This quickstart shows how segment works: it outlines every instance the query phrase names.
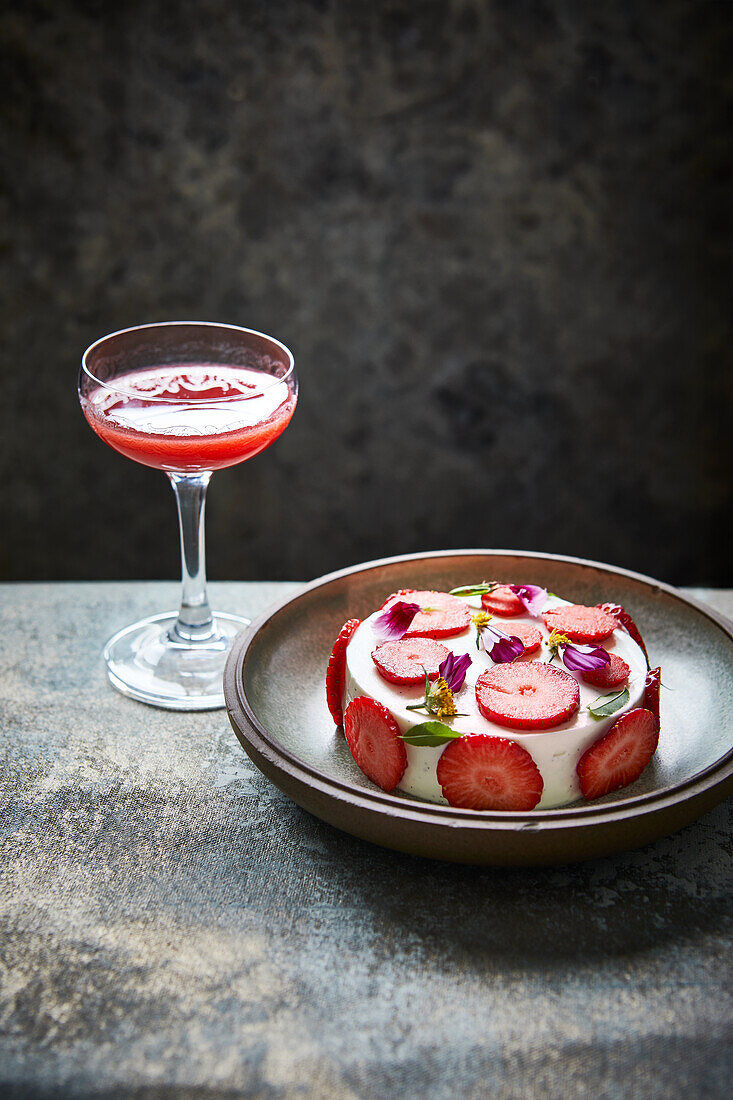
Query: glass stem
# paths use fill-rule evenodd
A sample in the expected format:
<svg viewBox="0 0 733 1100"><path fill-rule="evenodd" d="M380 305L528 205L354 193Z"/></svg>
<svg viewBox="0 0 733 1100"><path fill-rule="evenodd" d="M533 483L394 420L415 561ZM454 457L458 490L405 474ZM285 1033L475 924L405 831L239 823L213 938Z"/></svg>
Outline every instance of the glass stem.
<svg viewBox="0 0 733 1100"><path fill-rule="evenodd" d="M206 590L204 517L206 493L212 472L204 472L196 475L168 474L176 499L179 521L182 570L182 592L178 618L170 632L171 640L186 643L209 641L217 636Z"/></svg>

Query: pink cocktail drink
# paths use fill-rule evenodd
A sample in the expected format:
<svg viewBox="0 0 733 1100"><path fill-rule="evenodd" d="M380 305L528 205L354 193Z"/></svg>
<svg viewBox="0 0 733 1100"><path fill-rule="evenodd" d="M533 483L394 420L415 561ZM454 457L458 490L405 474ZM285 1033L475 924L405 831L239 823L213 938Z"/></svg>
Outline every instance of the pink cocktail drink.
<svg viewBox="0 0 733 1100"><path fill-rule="evenodd" d="M272 444L287 427L295 410L298 389L293 356L282 343L262 333L238 326L207 322L158 322L118 331L95 342L83 354L78 390L83 413L96 434L113 449L139 463L165 472L174 490L179 519L182 574L180 610L156 614L117 632L105 646L104 656L110 681L122 693L152 705L181 710L200 710L223 706L222 676L227 656L236 635L250 620L232 613L212 613L205 590L204 499L212 471L246 461Z"/></svg>
<svg viewBox="0 0 733 1100"><path fill-rule="evenodd" d="M153 366L127 374L113 390L101 385L89 392L82 401L83 411L92 428L109 445L124 455L147 466L178 473L211 471L239 463L263 451L285 430L295 409L296 397L287 382L245 367L222 364L193 364L188 363Z"/></svg>

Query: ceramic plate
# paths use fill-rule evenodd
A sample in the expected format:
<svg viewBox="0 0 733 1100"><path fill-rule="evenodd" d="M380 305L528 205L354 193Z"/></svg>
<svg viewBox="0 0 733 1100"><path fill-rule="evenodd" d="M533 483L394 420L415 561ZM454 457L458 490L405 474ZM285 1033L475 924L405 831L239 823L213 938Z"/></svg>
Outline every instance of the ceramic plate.
<svg viewBox="0 0 733 1100"><path fill-rule="evenodd" d="M302 808L348 833L403 852L439 859L478 864L535 865L576 861L639 846L690 823L733 791L733 624L669 586L634 573L579 559L505 551L465 550L387 558L322 577L264 614L238 639L227 663L224 686L228 713L238 738L259 769ZM384 793L363 776L352 760L342 733L335 729L325 703L324 674L334 638L347 618L368 616L391 592L403 587L444 590L486 578L542 585L577 603L617 602L629 611L642 631L653 666L662 665L661 732L657 755L636 784L591 804L582 802L560 809L517 813L471 811L421 802L406 795Z"/></svg>

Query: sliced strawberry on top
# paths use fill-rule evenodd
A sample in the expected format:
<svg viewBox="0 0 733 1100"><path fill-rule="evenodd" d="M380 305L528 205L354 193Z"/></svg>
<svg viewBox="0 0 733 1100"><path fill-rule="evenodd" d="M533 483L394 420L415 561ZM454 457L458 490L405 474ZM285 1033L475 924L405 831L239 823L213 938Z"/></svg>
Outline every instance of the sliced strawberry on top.
<svg viewBox="0 0 733 1100"><path fill-rule="evenodd" d="M407 767L407 756L398 725L387 708L367 696L360 696L353 700L347 708L344 718L344 732L351 753L357 765L370 780L387 792L393 790L401 780Z"/></svg>
<svg viewBox="0 0 733 1100"><path fill-rule="evenodd" d="M583 677L584 681L595 686L603 688L619 686L627 680L630 674L630 666L616 654L610 654L610 663L604 666L584 672Z"/></svg>
<svg viewBox="0 0 733 1100"><path fill-rule="evenodd" d="M660 726L660 697L661 675L661 667L659 666L647 672L645 683L645 690L643 698L643 707L651 711L655 718L658 730Z"/></svg>
<svg viewBox="0 0 733 1100"><path fill-rule="evenodd" d="M657 747L658 741L658 724L653 712L644 708L637 708L621 716L606 734L593 744L582 756L576 768L582 793L586 799L593 799L635 782L649 763Z"/></svg>
<svg viewBox="0 0 733 1100"><path fill-rule="evenodd" d="M506 617L526 614L526 609L520 598L508 586L500 585L488 593L483 594L481 598L482 607L493 614Z"/></svg>
<svg viewBox="0 0 733 1100"><path fill-rule="evenodd" d="M543 789L543 779L529 752L514 741L490 735L478 734L462 737L449 743L438 761L437 776L444 796L451 806L477 810L529 810L534 808L540 800Z"/></svg>
<svg viewBox="0 0 733 1100"><path fill-rule="evenodd" d="M416 615L404 637L447 637L462 633L471 623L471 609L463 600L448 593L428 590L408 590L399 590L396 595L399 599L420 605L422 610Z"/></svg>
<svg viewBox="0 0 733 1100"><path fill-rule="evenodd" d="M347 645L361 621L357 618L352 618L347 621L342 628L336 640L328 663L326 675L326 695L328 708L336 725L340 726L343 721L343 696L345 677L345 658Z"/></svg>
<svg viewBox="0 0 733 1100"><path fill-rule="evenodd" d="M450 651L444 645L432 638L417 637L388 641L377 647L372 653L372 658L380 675L389 682L406 685L424 683L425 673L431 681L437 678L440 664L448 657Z"/></svg>
<svg viewBox="0 0 733 1100"><path fill-rule="evenodd" d="M519 638L523 645L526 654L534 652L541 647L543 637L539 629L528 623L520 622L506 625L506 632Z"/></svg>
<svg viewBox="0 0 733 1100"><path fill-rule="evenodd" d="M575 604L557 607L544 613L543 619L548 630L555 629L564 634L572 641L582 643L598 642L609 636L619 624L614 616L599 608L583 605Z"/></svg>
<svg viewBox="0 0 733 1100"><path fill-rule="evenodd" d="M568 721L577 710L581 699L577 679L555 666L536 661L522 663L497 664L479 676L476 683L476 696L479 709L484 717L503 726L522 729L545 729Z"/></svg>
<svg viewBox="0 0 733 1100"><path fill-rule="evenodd" d="M600 609L616 618L618 624L623 627L642 650L647 661L647 665L649 665L649 659L645 644L639 631L631 616L619 605L611 603L603 603L596 606Z"/></svg>

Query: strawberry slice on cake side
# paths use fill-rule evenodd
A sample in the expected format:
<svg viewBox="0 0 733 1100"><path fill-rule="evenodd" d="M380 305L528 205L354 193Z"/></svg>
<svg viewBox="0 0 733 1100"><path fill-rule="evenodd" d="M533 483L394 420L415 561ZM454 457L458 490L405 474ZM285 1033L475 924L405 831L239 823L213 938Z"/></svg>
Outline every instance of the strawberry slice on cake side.
<svg viewBox="0 0 733 1100"><path fill-rule="evenodd" d="M390 792L397 787L407 768L407 754L398 726L390 712L380 703L366 696L360 696L350 702L344 716L344 731L347 743L356 764L369 779L386 792Z"/></svg>
<svg viewBox="0 0 733 1100"><path fill-rule="evenodd" d="M658 730L660 726L660 699L661 677L661 665L647 671L645 683L645 690L643 700L643 706L647 709L651 711L655 718Z"/></svg>
<svg viewBox="0 0 733 1100"><path fill-rule="evenodd" d="M348 619L341 629L334 644L327 667L326 676L326 697L328 708L335 724L340 727L343 722L343 695L345 683L346 655L347 646L357 628L362 621L357 618Z"/></svg>
<svg viewBox="0 0 733 1100"><path fill-rule="evenodd" d="M462 737L450 743L442 754L437 766L437 778L445 798L451 806L475 810L525 811L533 809L541 799L544 785L542 777L529 752L515 741L486 734L476 734Z"/></svg>
<svg viewBox="0 0 733 1100"><path fill-rule="evenodd" d="M651 760L657 747L659 734L658 724L653 712L644 708L637 708L627 712L616 721L609 731L591 746L582 756L577 767L577 773L582 793L585 798L591 800L631 784L639 778Z"/></svg>
<svg viewBox="0 0 733 1100"><path fill-rule="evenodd" d="M625 630L641 649L647 661L647 665L649 668L649 659L647 649L641 634L632 617L621 605L606 602L597 605L598 608L605 613L611 615L616 621L618 626Z"/></svg>

